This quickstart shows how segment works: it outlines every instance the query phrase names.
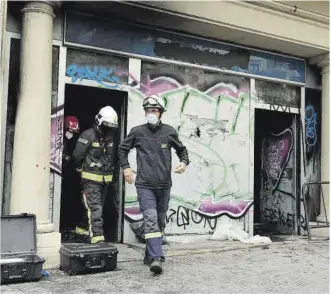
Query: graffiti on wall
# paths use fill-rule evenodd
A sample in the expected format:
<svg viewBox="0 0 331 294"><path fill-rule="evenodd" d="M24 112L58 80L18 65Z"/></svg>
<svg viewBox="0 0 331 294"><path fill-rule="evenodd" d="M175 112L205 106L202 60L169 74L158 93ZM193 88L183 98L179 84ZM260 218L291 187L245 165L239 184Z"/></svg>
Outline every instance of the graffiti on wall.
<svg viewBox="0 0 331 294"><path fill-rule="evenodd" d="M194 232L206 232L212 230L219 224L221 219L227 218L240 219L246 215L253 202L252 195L248 194L249 189L247 176L248 166L248 145L251 138L250 133L252 117L249 107L249 85L247 79L191 69L175 65L157 64L143 62L140 82L130 75L134 82L127 88L129 95L129 109L141 109L141 102L146 96L154 93L158 94L165 100L168 110L163 119L165 123L169 123L177 129L184 144L188 147L192 162L187 171L184 175L173 174L173 185L171 202L167 217L168 224L167 229L168 233ZM271 176L266 191L272 190L273 199L266 197L271 204L266 206L264 212L265 221L287 227L292 227L295 222L295 213L289 201L294 202L293 187L289 187L293 171L291 158L286 159L286 153L288 157L293 147L293 136L291 142L288 130L285 130L286 140L273 147L275 150L269 152L266 172ZM140 220L142 216L139 210L136 192L134 186L126 185L125 215L128 222ZM267 97L257 97L257 101L264 103L270 102L286 107L298 107L297 90L288 89L288 98L283 98L282 103L277 102L275 98L278 94L271 91ZM132 112L128 118L128 130L132 127L144 122L143 112ZM314 132L314 114L307 118L309 129L308 137L311 146ZM119 77L124 77L126 84L129 74L118 69L113 71ZM130 153L130 163L135 167L135 152ZM54 165L59 171L59 167L55 162L59 162L59 156L54 156ZM97 76L90 76L94 81L98 82ZM76 84L80 81L81 76L77 75ZM177 164L175 154L173 160L173 165ZM53 145L56 151L56 138ZM304 220L300 219L304 228Z"/></svg>
<svg viewBox="0 0 331 294"><path fill-rule="evenodd" d="M309 153L310 153L315 146L317 142L318 139L317 134L317 114L315 109L313 105L309 104L308 104L305 109L305 113L304 117L305 121L305 141L308 154Z"/></svg>
<svg viewBox="0 0 331 294"><path fill-rule="evenodd" d="M61 109L57 110L54 114L51 115L51 143L50 164L51 170L56 173L61 174L62 164L62 158L63 136L63 122L64 110L62 106Z"/></svg>
<svg viewBox="0 0 331 294"><path fill-rule="evenodd" d="M118 88L120 84L128 84L128 58L119 57L106 55L94 52L83 51L74 49L70 49L67 54L66 75L72 83L78 83L84 80L94 81L101 87L113 89Z"/></svg>
<svg viewBox="0 0 331 294"><path fill-rule="evenodd" d="M321 181L321 169L320 171L321 163L321 91L307 88L305 91L305 111L302 117L302 135L304 139L302 142L303 158L303 164L304 182L316 182ZM317 216L320 212L320 188L318 185L308 186L305 192L305 194L300 197L306 197L308 208L308 215L309 221L315 221ZM303 202L303 198L301 198L301 211L304 212Z"/></svg>
<svg viewBox="0 0 331 294"><path fill-rule="evenodd" d="M262 154L263 152L263 164L264 170L267 176L268 189L274 191L278 184L283 173L284 169L287 164L289 160L293 145L293 134L291 129L287 129L279 134L273 134L264 140Z"/></svg>
<svg viewBox="0 0 331 294"><path fill-rule="evenodd" d="M263 139L262 148L262 158L263 164L262 175L262 192L263 190L261 210L263 223L275 225L280 232L283 228L293 228L295 221L295 215L293 207L293 202L295 202L295 198L293 194L293 177L292 172L294 167L293 164L293 149L294 139L292 130L289 128L278 134L271 134Z"/></svg>
<svg viewBox="0 0 331 294"><path fill-rule="evenodd" d="M252 196L248 194L248 181L247 177L248 165L249 113L249 93L248 80L244 79L171 65L143 63L142 70L141 83L130 89L129 98L129 109L139 109L143 99L149 94L159 94L166 102L167 111L162 120L176 128L183 143L187 146L191 161L186 173L182 175L173 174L173 183L170 206L167 216L168 225L166 229L168 233L195 232L208 232L214 230L221 218L241 219L246 215L253 202ZM125 216L128 221L136 221L142 219L134 187L127 185L125 203ZM144 123L143 113L135 112L128 117L128 129L140 123ZM129 159L132 169L136 169L135 150L129 154ZM174 153L173 160L173 166L179 162Z"/></svg>
<svg viewBox="0 0 331 294"><path fill-rule="evenodd" d="M290 112L290 108L300 109L300 87L264 81L256 81L256 103L268 104L271 111L264 112L263 121L263 125L259 127L259 135L262 139L262 148L261 152L262 168L260 178L260 215L261 223L268 226L271 225L272 229L279 232L291 232L297 224L296 193L296 168L295 163L298 158L294 158L295 154L294 150L295 142L294 134L296 125L294 115L286 112Z"/></svg>
<svg viewBox="0 0 331 294"><path fill-rule="evenodd" d="M300 108L300 88L296 86L285 84L276 83L272 83L267 81L257 80L255 85L256 89L257 97L257 103L269 104L270 110L275 111L289 112L290 107Z"/></svg>
<svg viewBox="0 0 331 294"><path fill-rule="evenodd" d="M76 64L70 64L66 69L66 75L71 78L73 84L77 81L81 81L85 79L95 81L101 85L108 88L117 88L119 83L119 79L116 74L112 69L102 66L94 66L94 67L86 65L81 66Z"/></svg>

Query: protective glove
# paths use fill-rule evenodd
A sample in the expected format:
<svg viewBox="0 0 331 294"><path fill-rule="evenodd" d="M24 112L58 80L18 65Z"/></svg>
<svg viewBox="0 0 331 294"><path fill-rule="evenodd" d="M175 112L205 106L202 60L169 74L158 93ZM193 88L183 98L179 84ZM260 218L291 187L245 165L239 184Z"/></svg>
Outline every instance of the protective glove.
<svg viewBox="0 0 331 294"><path fill-rule="evenodd" d="M134 177L133 172L131 168L126 168L125 170L124 168L123 174L124 172L125 181L130 184L132 184L134 181Z"/></svg>
<svg viewBox="0 0 331 294"><path fill-rule="evenodd" d="M78 167L80 168L76 168L76 171L79 173L83 172L82 171L82 167Z"/></svg>
<svg viewBox="0 0 331 294"><path fill-rule="evenodd" d="M187 165L183 162L181 162L175 169L175 173L181 174L185 172L186 166Z"/></svg>

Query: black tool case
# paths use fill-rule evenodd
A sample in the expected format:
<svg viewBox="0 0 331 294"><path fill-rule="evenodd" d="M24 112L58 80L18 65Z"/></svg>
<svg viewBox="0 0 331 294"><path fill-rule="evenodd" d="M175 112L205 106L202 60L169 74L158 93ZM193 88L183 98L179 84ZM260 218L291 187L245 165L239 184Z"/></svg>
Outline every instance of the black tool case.
<svg viewBox="0 0 331 294"><path fill-rule="evenodd" d="M35 281L40 280L42 273L42 267L46 259L39 257L36 253L37 248L36 241L36 216L31 214L22 214L20 215L5 215L1 216L1 257L0 261L1 265L1 284L6 284L14 282Z"/></svg>
<svg viewBox="0 0 331 294"><path fill-rule="evenodd" d="M116 247L106 243L88 244L76 243L78 244L66 244L61 247L60 252L60 269L69 274L70 275L82 274L98 272L103 271L109 271L116 270L117 266L117 257L118 251Z"/></svg>

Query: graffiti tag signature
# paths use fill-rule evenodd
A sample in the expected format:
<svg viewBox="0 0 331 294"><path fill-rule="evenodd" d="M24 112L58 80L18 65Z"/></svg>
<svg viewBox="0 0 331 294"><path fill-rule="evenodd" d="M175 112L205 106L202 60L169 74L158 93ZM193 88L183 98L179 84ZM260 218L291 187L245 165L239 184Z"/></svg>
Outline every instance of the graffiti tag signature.
<svg viewBox="0 0 331 294"><path fill-rule="evenodd" d="M308 148L311 148L315 146L317 141L317 134L316 130L317 120L317 114L315 111L314 107L310 105L307 105L305 111L305 138Z"/></svg>
<svg viewBox="0 0 331 294"><path fill-rule="evenodd" d="M113 71L112 69L101 66L88 66L72 64L66 68L66 72L67 76L71 77L73 83L77 82L78 80L82 81L83 79L95 81L101 85L108 88L117 88L119 84L119 79ZM105 84L107 83L115 84L113 85Z"/></svg>

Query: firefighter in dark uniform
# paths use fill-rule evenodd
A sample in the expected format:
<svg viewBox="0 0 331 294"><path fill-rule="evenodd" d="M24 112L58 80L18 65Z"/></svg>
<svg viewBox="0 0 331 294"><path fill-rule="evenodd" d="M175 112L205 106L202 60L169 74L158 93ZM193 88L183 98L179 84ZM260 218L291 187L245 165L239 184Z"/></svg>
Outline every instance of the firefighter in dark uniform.
<svg viewBox="0 0 331 294"><path fill-rule="evenodd" d="M73 153L73 159L78 170L81 174L82 184L82 195L86 210L86 214L83 217L80 223L76 228L76 234L91 236L91 244L95 243L104 242L103 223L103 219L102 215L104 202L108 184L112 182L115 168L114 163L114 156L116 155L115 146L115 139L118 128L118 116L114 109L110 106L106 106L99 111L95 118L95 125L91 128L84 131L79 138L77 142L76 147Z"/></svg>
<svg viewBox="0 0 331 294"><path fill-rule="evenodd" d="M143 215L144 221L144 229L146 244L144 263L149 264L151 272L158 274L162 272L161 258L162 256L162 236L166 223L166 215L168 208L170 197L170 190L172 185L171 172L171 148L174 148L179 159L180 163L174 171L182 174L189 163L188 153L186 148L179 139L177 131L171 125L163 124L160 119L165 109L164 100L155 94L143 100L143 106L148 123L132 128L129 134L119 146L119 159L121 167L123 168L125 180L131 184L134 180L134 176L128 161L128 154L132 148L136 148L137 154L137 173L135 181L140 209Z"/></svg>

